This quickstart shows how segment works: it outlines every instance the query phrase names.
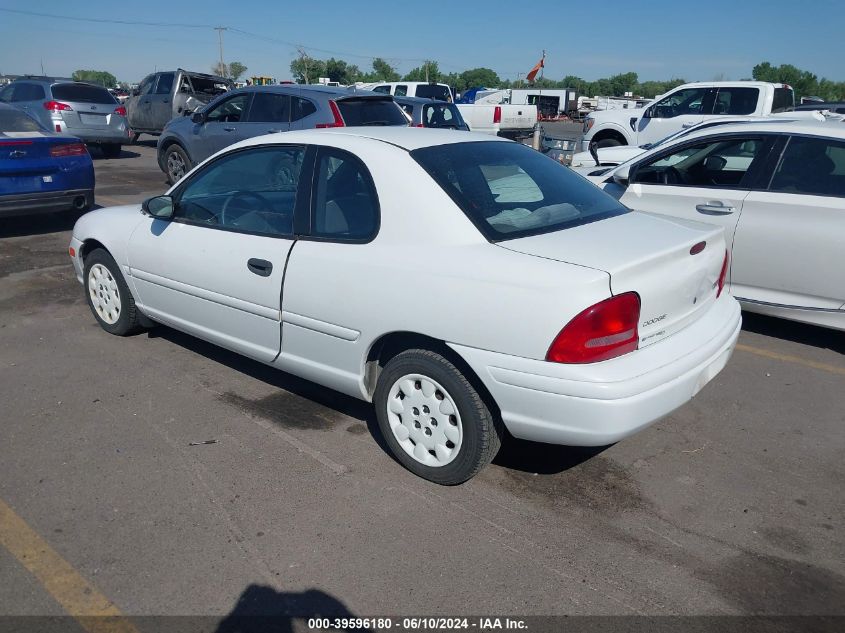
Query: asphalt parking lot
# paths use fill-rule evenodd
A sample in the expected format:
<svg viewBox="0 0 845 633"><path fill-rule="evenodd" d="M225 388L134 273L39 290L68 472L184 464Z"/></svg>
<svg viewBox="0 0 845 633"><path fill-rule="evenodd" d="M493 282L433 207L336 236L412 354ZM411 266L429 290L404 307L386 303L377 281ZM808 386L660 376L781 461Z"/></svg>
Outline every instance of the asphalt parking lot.
<svg viewBox="0 0 845 633"><path fill-rule="evenodd" d="M845 614L845 539L843 503L845 435L845 337L840 333L747 314L737 350L727 368L687 406L634 437L603 450L578 450L509 440L493 465L465 485L446 489L414 477L388 457L369 406L163 327L124 339L105 334L90 314L66 253L74 214L0 220L0 614L225 615L233 613L391 615L528 614L613 615ZM154 140L126 147L120 159L95 158L98 205L136 203L167 188L155 161Z"/></svg>

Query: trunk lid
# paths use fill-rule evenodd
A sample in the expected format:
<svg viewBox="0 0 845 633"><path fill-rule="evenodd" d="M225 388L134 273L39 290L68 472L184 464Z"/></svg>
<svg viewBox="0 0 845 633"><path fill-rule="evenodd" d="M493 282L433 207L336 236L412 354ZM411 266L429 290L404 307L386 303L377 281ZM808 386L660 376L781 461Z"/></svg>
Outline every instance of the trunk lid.
<svg viewBox="0 0 845 633"><path fill-rule="evenodd" d="M725 254L723 228L702 223L635 212L626 214L546 234L499 242L498 245L514 251L601 270L610 275L610 291L615 295L630 291L638 292L642 303L638 328L641 348L656 342L682 329L699 318L716 298L717 284ZM692 255L691 248L704 241L704 249Z"/></svg>

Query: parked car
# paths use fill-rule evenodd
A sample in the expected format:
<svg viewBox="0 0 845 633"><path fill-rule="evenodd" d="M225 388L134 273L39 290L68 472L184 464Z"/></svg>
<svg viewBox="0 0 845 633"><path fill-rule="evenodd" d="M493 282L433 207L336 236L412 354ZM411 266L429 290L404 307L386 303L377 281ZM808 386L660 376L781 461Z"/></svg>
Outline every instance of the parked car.
<svg viewBox="0 0 845 633"><path fill-rule="evenodd" d="M95 318L105 331L122 336L157 321L375 405L379 426L396 459L416 474L445 485L466 481L495 456L505 427L516 437L559 444L606 445L630 435L687 402L725 366L741 328L739 305L722 289L726 271L726 248L722 228L634 213L568 169L526 146L479 134L395 127L297 131L248 139L207 160L165 194L136 205L93 211L75 223L69 253Z"/></svg>
<svg viewBox="0 0 845 633"><path fill-rule="evenodd" d="M0 92L0 101L22 110L39 121L45 127L52 131L81 139L86 143L98 145L106 157L116 157L120 155L122 144L128 141L129 130L126 118L126 110L111 94L106 88L92 84L41 77L29 77L12 82Z"/></svg>
<svg viewBox="0 0 845 633"><path fill-rule="evenodd" d="M771 120L727 125L700 131L664 144L593 179L627 206L643 211L713 223L724 228L732 253L727 287L747 310L845 331L845 270L838 264L845 249L845 124L832 122Z"/></svg>
<svg viewBox="0 0 845 633"><path fill-rule="evenodd" d="M810 111L822 111L826 110L838 114L845 114L845 102L841 101L837 102L820 102L806 103L799 105L794 108L795 112Z"/></svg>
<svg viewBox="0 0 845 633"><path fill-rule="evenodd" d="M752 81L730 82L700 82L681 85L657 99L645 108L603 110L589 114L583 124L582 151L588 151L590 142L594 141L600 147L653 143L685 128L716 117L725 116L762 116L790 110L794 107L794 91L789 85Z"/></svg>
<svg viewBox="0 0 845 633"><path fill-rule="evenodd" d="M234 83L228 78L178 69L174 71L164 71L151 74L144 78L139 85L125 101L129 121L133 134L133 142L137 141L142 133L158 135L172 118L191 113L220 95L234 88Z"/></svg>
<svg viewBox="0 0 845 633"><path fill-rule="evenodd" d="M354 126L408 125L408 120L390 96L352 89L328 87L317 85L248 86L223 95L190 117L180 117L171 121L166 127L158 141L158 163L171 184L177 181L194 166L220 150L236 142L259 135L300 129Z"/></svg>
<svg viewBox="0 0 845 633"><path fill-rule="evenodd" d="M396 97L403 97L405 96L440 100L448 102L454 101L453 95L451 89L447 84L432 82L417 82L402 81L398 82L383 82L363 85L362 87L371 91L384 94L389 94Z"/></svg>
<svg viewBox="0 0 845 633"><path fill-rule="evenodd" d="M436 100L411 97L394 97L395 102L403 109L410 118L411 125L416 127L442 128L469 131L469 127L464 121L456 105L451 103Z"/></svg>
<svg viewBox="0 0 845 633"><path fill-rule="evenodd" d="M34 118L24 112L0 102L0 216L24 215L72 209L83 212L93 204L95 179L92 161L84 143L79 139L61 135L46 128Z"/></svg>
<svg viewBox="0 0 845 633"><path fill-rule="evenodd" d="M498 105L486 104L456 104L471 131L500 136L514 140L532 135L538 119L537 105L518 105L502 104Z"/></svg>

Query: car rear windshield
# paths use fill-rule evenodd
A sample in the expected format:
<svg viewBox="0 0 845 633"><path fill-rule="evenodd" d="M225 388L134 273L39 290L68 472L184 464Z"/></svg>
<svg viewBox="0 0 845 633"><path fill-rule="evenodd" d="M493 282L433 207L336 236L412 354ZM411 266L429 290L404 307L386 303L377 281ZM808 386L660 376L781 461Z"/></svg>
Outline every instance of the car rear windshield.
<svg viewBox="0 0 845 633"><path fill-rule="evenodd" d="M338 99L336 103L346 126L382 126L403 125L407 126L408 122L401 110L392 99Z"/></svg>
<svg viewBox="0 0 845 633"><path fill-rule="evenodd" d="M422 117L424 126L434 128L448 128L455 129L463 127L465 124L456 105L439 102L432 102L434 103L424 105Z"/></svg>
<svg viewBox="0 0 845 633"><path fill-rule="evenodd" d="M42 131L43 128L33 119L24 113L17 110L7 109L0 109L0 134L6 133L23 132L31 132Z"/></svg>
<svg viewBox="0 0 845 633"><path fill-rule="evenodd" d="M53 98L57 100L86 103L111 104L117 103L114 97L105 88L83 84L68 83L52 85L51 89Z"/></svg>
<svg viewBox="0 0 845 633"><path fill-rule="evenodd" d="M432 84L428 84L424 85L417 85L414 97L436 99L443 101L452 101L451 93L448 87L444 85Z"/></svg>
<svg viewBox="0 0 845 633"><path fill-rule="evenodd" d="M445 191L485 236L492 241L506 240L556 231L626 213L628 209L588 181L541 153L517 143L492 141L448 144L412 150L411 155Z"/></svg>

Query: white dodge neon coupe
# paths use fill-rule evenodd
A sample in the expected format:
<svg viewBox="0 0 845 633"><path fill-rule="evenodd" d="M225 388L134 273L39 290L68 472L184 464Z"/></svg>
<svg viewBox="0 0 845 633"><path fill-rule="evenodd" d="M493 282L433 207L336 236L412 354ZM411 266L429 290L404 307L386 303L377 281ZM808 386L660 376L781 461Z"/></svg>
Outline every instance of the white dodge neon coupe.
<svg viewBox="0 0 845 633"><path fill-rule="evenodd" d="M722 228L632 212L570 170L522 145L478 134L410 128L346 128L267 135L233 145L195 168L166 194L136 205L103 209L86 214L75 225L69 252L95 318L108 333L124 335L159 322L373 404L382 433L398 461L418 475L443 485L469 480L496 455L505 427L516 437L550 443L599 446L617 442L686 403L726 365L740 332L740 306L723 288L728 264Z"/></svg>

